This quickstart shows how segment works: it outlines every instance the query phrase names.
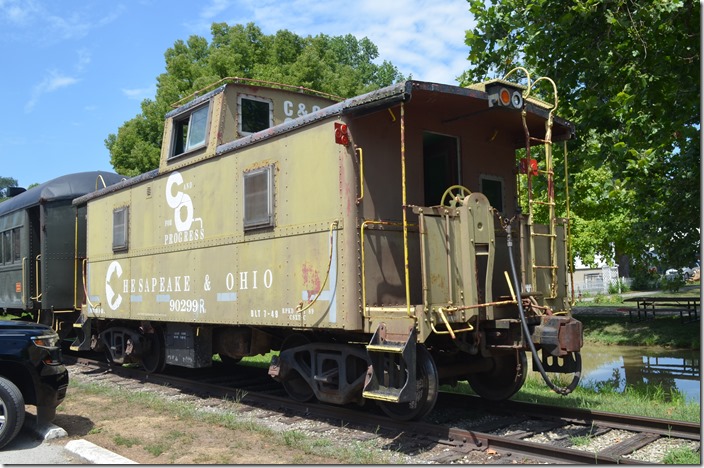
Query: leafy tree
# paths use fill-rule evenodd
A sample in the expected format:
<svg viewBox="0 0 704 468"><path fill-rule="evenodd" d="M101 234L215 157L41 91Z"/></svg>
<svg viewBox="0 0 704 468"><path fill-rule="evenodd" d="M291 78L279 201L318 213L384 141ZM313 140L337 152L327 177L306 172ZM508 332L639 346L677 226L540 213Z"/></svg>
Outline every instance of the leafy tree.
<svg viewBox="0 0 704 468"><path fill-rule="evenodd" d="M576 254L588 259L599 253L609 258L623 254L644 261L648 250L653 248L665 265L679 266L691 264L698 256L700 245L700 51L700 4L691 0L568 0L468 0L477 23L475 28L466 32L466 42L470 49L469 60L474 65L459 78L464 83L500 76L519 65L555 79L559 92L558 114L573 121L577 129L577 141L570 144L570 159L574 245Z"/></svg>
<svg viewBox="0 0 704 468"><path fill-rule="evenodd" d="M395 82L404 78L393 64L386 61L379 64L373 62L378 56L378 48L367 38L359 40L352 35L338 36L321 35L302 37L286 30L281 30L272 35L265 35L254 23L230 26L224 23L214 23L211 27L212 39L210 43L203 37L192 36L185 41L178 40L165 52L166 72L157 77L157 92L154 100L146 99L141 104L141 113L121 126L116 134L110 134L104 142L111 155L111 162L116 171L124 175L136 175L158 167L165 114L169 111L173 103L223 78L230 77L250 78L310 88L343 97L354 96Z"/></svg>
<svg viewBox="0 0 704 468"><path fill-rule="evenodd" d="M0 177L0 202L5 201L8 197L8 193L7 188L12 187L16 187L18 183L16 179L9 177Z"/></svg>

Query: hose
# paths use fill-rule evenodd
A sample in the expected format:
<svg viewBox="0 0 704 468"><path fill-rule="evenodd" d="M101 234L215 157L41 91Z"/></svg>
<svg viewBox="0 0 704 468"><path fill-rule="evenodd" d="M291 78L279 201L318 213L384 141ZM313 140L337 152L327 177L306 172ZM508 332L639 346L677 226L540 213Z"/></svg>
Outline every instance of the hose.
<svg viewBox="0 0 704 468"><path fill-rule="evenodd" d="M532 340L523 308L522 301L518 299L517 303L523 331L530 348L534 363L538 369L544 381L552 390L561 395L566 395L572 392L577 386L581 377L581 356L579 352L574 353L577 366L577 370L571 383L566 387L559 387L553 383L547 374L537 354L537 351ZM522 291L517 276L513 254L513 243L511 235L511 220L507 220L501 219L501 222L507 234L507 242L511 272L515 290Z"/></svg>

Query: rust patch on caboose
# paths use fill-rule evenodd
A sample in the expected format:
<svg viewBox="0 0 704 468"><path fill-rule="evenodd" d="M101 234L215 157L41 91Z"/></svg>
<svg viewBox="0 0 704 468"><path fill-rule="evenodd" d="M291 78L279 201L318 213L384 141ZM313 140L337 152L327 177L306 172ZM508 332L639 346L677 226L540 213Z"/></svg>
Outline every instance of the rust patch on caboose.
<svg viewBox="0 0 704 468"><path fill-rule="evenodd" d="M301 270L303 278L304 288L308 294L308 301L316 294L320 291L321 287L321 282L319 272L311 265L307 263L304 263Z"/></svg>

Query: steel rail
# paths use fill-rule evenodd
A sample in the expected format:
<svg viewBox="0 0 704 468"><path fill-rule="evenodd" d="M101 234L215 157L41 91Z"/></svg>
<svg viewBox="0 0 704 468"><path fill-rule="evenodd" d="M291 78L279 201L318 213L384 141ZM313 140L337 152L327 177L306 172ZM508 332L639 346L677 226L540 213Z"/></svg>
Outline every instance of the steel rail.
<svg viewBox="0 0 704 468"><path fill-rule="evenodd" d="M559 419L563 421L587 425L591 424L614 429L653 433L661 436L700 441L701 437L701 424L697 423L606 412L575 408L562 407L508 400L500 402L492 402L490 410L494 412L501 412L513 415L519 413L543 419ZM454 405L461 404L465 407L486 408L486 403L480 397L443 392L440 396L441 404Z"/></svg>

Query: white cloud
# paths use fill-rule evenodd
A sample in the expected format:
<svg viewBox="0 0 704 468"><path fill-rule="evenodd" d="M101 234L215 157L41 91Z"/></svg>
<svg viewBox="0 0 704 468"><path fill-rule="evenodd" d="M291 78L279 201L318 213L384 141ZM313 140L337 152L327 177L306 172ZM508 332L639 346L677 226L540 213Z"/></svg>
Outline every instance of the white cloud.
<svg viewBox="0 0 704 468"><path fill-rule="evenodd" d="M212 21L224 21L231 25L254 22L267 34L272 34L281 29L287 29L301 36L324 34L333 36L351 34L360 39L367 36L379 49L379 59L391 62L405 75L412 74L415 79L452 83L469 65L467 61L468 49L464 42L466 31L475 25L466 0L396 0L392 1L362 0L353 3L323 2L316 0L239 0L235 2L224 0L213 0L200 11L198 24L191 24L190 28L207 37Z"/></svg>
<svg viewBox="0 0 704 468"><path fill-rule="evenodd" d="M5 37L24 42L53 43L63 40L85 37L90 31L100 28L112 22L120 16L124 10L123 5L111 6L109 12L95 14L93 10L101 4L84 3L80 8L70 9L60 2L44 2L32 0L0 0L0 24L5 23L10 26L4 31L0 30L0 34L4 33Z"/></svg>
<svg viewBox="0 0 704 468"><path fill-rule="evenodd" d="M128 99L133 100L141 101L148 98L153 98L156 92L156 88L155 84L145 88L122 89L122 92Z"/></svg>
<svg viewBox="0 0 704 468"><path fill-rule="evenodd" d="M53 92L58 90L75 84L79 81L77 78L66 76L55 70L50 70L45 78L33 88L31 98L25 105L25 112L30 113L39 101L42 95Z"/></svg>

